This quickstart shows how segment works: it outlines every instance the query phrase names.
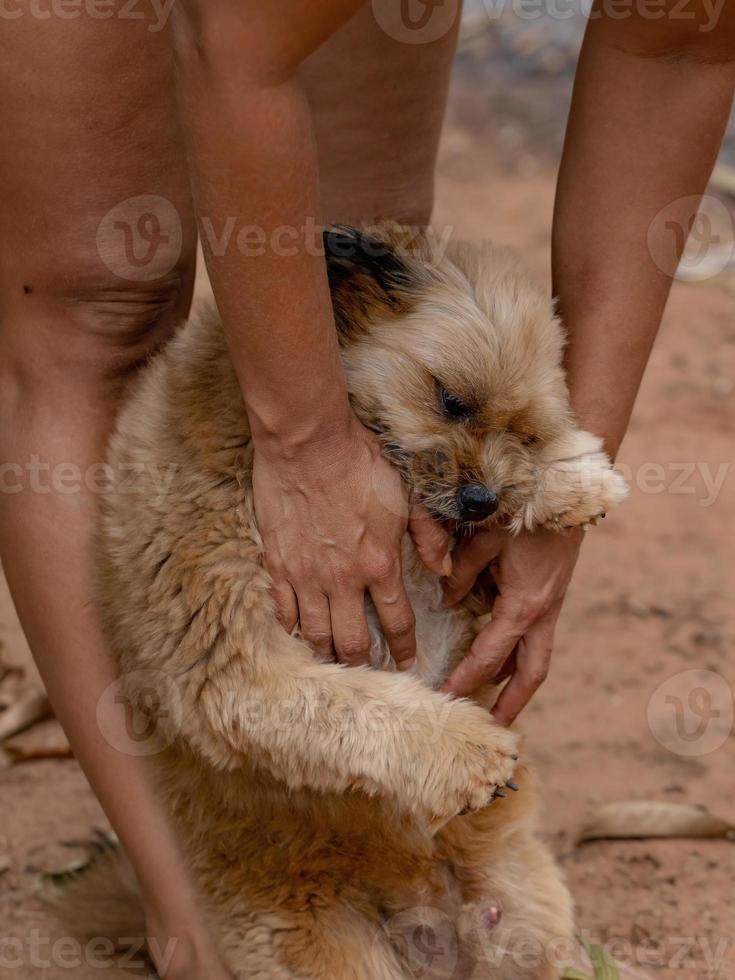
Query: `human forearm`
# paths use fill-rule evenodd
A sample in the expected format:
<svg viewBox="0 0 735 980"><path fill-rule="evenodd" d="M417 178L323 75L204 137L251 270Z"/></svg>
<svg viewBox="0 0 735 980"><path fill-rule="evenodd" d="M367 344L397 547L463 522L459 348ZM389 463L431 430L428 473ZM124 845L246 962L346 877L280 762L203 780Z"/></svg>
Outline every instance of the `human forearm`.
<svg viewBox="0 0 735 980"><path fill-rule="evenodd" d="M311 114L297 75L300 63L362 5L363 0L289 0L277 5L261 0L182 0L175 23L179 95L200 224L231 221L256 229L260 246L247 255L232 245L217 255L204 236L210 275L250 421L255 453L253 470L254 504L281 623L290 631L297 625L319 654L353 663L366 662L371 647L363 597L369 590L395 662L408 667L415 654L414 619L401 576L399 543L408 525L407 489L382 455L376 437L361 426L350 409L341 362L320 232L317 153ZM430 532L430 520L410 525L425 542L418 551L438 568L447 566L447 536Z"/></svg>
<svg viewBox="0 0 735 980"><path fill-rule="evenodd" d="M639 24L634 16L622 21L605 17L591 21L581 56L558 188L553 237L554 286L569 333L567 368L573 405L583 425L603 437L612 455L622 441L676 268L670 220L687 230L715 161L730 110L735 84L735 15L724 9L715 32L700 31L696 22L653 21ZM661 269L652 256L671 255L670 267Z"/></svg>
<svg viewBox="0 0 735 980"><path fill-rule="evenodd" d="M570 338L566 360L572 404L583 426L604 438L609 452L615 456L623 437L675 272L684 238L715 160L729 112L735 81L735 9L721 10L716 32L700 31L701 22L676 17L673 1L664 0L663 20L655 20L629 9L622 18L592 16L581 56L558 187L553 234L553 279ZM471 587L479 571L491 564L498 593L492 619L475 640L472 652L449 686L463 696L482 680L510 678L493 712L504 725L512 721L543 681L549 668L555 625L581 542L581 531L568 537L549 532L523 533L516 538L491 532L462 542L454 558L454 575L446 594L454 602Z"/></svg>
<svg viewBox="0 0 735 980"><path fill-rule="evenodd" d="M296 0L277 12L267 3L220 0L206 4L184 3L177 27L178 85L200 224L220 230L233 218L237 221L231 242L219 255L203 234L208 268L257 443L277 441L279 451L319 438L347 423L349 412L319 234L307 231L319 222L317 155L310 111L297 77L300 60L339 26L360 4L329 2L316 11ZM236 234L245 226L253 229L247 241L236 244Z"/></svg>

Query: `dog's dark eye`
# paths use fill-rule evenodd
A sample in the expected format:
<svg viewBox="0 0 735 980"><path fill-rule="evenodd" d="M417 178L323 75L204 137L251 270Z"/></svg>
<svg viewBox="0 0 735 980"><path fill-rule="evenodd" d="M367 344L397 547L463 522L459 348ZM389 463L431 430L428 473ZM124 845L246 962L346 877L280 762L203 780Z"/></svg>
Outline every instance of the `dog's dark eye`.
<svg viewBox="0 0 735 980"><path fill-rule="evenodd" d="M469 419L473 413L471 408L456 395L448 391L441 384L439 387L439 395L442 407L447 415L457 419Z"/></svg>

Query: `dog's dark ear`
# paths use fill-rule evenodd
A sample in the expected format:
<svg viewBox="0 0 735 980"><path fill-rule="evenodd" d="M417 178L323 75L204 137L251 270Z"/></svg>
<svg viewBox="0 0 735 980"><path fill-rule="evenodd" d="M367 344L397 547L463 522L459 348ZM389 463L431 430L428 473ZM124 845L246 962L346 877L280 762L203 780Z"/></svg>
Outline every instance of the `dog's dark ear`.
<svg viewBox="0 0 735 980"><path fill-rule="evenodd" d="M371 319L400 316L409 310L415 299L417 288L416 276L406 259L388 239L348 226L337 226L325 230L323 237L331 295L338 329L343 343L353 339L363 331Z"/></svg>

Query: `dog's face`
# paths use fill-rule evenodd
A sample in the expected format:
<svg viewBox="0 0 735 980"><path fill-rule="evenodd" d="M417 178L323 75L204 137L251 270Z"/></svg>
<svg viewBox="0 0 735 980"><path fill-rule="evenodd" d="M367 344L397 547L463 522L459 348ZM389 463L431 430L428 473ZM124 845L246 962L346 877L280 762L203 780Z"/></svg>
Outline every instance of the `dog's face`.
<svg viewBox="0 0 735 980"><path fill-rule="evenodd" d="M379 435L387 455L401 470L416 495L435 516L461 524L491 522L514 528L547 521L528 520L530 509L537 510L540 481L548 468L550 449L575 431L562 368L563 332L550 303L507 251L489 246L453 245L443 251L423 236L408 244L403 230L391 227L370 235L341 227L326 235L329 276L351 397L359 418Z"/></svg>

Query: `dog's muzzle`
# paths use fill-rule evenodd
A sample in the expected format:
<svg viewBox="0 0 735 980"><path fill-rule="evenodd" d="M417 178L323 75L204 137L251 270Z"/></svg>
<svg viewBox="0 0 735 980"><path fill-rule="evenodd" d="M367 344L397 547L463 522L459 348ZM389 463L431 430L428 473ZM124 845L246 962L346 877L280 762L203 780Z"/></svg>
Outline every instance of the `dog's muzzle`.
<svg viewBox="0 0 735 980"><path fill-rule="evenodd" d="M496 493L483 484L473 483L461 487L457 493L457 502L461 521L466 522L479 522L491 516L498 510L499 501Z"/></svg>

